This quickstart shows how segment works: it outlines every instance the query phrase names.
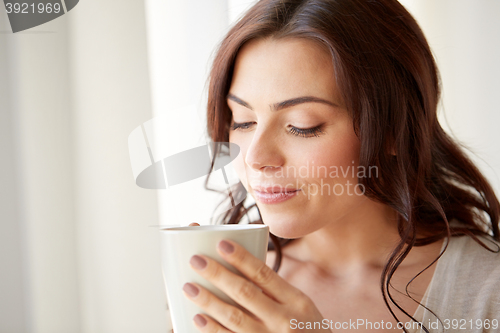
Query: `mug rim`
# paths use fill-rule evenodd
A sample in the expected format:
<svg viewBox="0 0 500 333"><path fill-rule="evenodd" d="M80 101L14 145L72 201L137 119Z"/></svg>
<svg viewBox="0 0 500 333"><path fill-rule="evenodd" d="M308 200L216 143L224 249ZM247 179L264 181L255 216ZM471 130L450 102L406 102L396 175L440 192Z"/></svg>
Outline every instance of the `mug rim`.
<svg viewBox="0 0 500 333"><path fill-rule="evenodd" d="M165 227L160 229L160 232L170 233L177 232L199 232L204 231L202 232L218 231L216 232L225 231L237 231L235 230L247 231L265 229L269 227L264 224L230 224L228 225L212 225L190 226L179 226Z"/></svg>

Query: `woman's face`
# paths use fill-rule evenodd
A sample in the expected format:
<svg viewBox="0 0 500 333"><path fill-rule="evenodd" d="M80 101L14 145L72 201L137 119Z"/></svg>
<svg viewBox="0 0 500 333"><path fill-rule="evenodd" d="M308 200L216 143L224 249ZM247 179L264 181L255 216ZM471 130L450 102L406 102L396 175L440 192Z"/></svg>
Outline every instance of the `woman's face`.
<svg viewBox="0 0 500 333"><path fill-rule="evenodd" d="M315 42L302 39L257 39L246 43L238 53L227 102L232 114L230 141L240 146L241 152L233 163L234 167L244 187L255 199L265 223L273 234L286 238L295 238L304 236L346 216L364 199L362 187L357 186L358 166L360 143L354 132L352 120L345 108L337 88L330 54ZM261 192L295 191L295 195L283 196L289 199L279 202L270 202Z"/></svg>

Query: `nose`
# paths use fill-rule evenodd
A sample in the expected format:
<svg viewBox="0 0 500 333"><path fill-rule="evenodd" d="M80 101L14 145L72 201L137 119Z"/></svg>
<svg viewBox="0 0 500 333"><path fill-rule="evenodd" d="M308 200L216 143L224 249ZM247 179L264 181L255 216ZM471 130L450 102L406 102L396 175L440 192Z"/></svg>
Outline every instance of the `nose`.
<svg viewBox="0 0 500 333"><path fill-rule="evenodd" d="M269 128L257 128L245 153L245 162L252 170L263 171L270 169L282 167L285 161L284 156L278 144L279 142L277 134Z"/></svg>

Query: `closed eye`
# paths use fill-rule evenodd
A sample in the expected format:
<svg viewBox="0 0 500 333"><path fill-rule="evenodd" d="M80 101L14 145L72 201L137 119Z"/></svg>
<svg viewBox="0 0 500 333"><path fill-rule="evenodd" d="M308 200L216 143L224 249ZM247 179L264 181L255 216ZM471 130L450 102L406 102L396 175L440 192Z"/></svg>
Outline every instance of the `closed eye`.
<svg viewBox="0 0 500 333"><path fill-rule="evenodd" d="M312 128L304 129L297 128L292 126L289 131L289 133L294 134L292 135L308 138L321 136L319 135L323 133L321 130L321 125Z"/></svg>
<svg viewBox="0 0 500 333"><path fill-rule="evenodd" d="M321 125L310 128L304 129L303 129L292 126L290 126L290 129L288 130L288 134L289 133L296 136L307 138L320 136L323 132L321 129L322 125ZM249 129L254 123L255 122L236 123L235 121L231 127L232 130L238 130L238 129L242 130Z"/></svg>
<svg viewBox="0 0 500 333"><path fill-rule="evenodd" d="M234 122L231 128L232 130L243 129L248 129L251 124L254 124L251 122L242 123L238 123Z"/></svg>

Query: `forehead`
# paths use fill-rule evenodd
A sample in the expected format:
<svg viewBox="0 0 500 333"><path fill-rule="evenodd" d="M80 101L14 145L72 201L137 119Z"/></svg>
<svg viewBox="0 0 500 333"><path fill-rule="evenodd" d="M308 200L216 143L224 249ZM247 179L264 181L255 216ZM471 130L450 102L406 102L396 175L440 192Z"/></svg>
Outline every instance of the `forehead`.
<svg viewBox="0 0 500 333"><path fill-rule="evenodd" d="M296 38L292 39L279 39L268 38L249 41L242 47L236 58L230 92L245 100L272 102L279 101L300 96L314 96L338 102L338 95L331 55L325 47L318 43L309 40Z"/></svg>

